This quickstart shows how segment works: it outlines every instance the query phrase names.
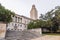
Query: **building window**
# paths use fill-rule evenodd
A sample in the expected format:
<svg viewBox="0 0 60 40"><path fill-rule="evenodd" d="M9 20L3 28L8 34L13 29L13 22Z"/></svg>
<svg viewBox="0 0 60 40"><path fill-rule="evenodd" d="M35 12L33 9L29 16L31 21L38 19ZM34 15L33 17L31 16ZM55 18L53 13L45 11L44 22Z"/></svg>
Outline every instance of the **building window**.
<svg viewBox="0 0 60 40"><path fill-rule="evenodd" d="M17 27L17 24L15 24L14 28L16 31Z"/></svg>
<svg viewBox="0 0 60 40"><path fill-rule="evenodd" d="M14 17L14 15L11 15L11 17Z"/></svg>
<svg viewBox="0 0 60 40"><path fill-rule="evenodd" d="M15 22L17 22L17 17L15 17Z"/></svg>
<svg viewBox="0 0 60 40"><path fill-rule="evenodd" d="M16 27L16 24L15 25Z"/></svg>
<svg viewBox="0 0 60 40"><path fill-rule="evenodd" d="M22 18L18 17L18 22L21 23L22 23Z"/></svg>
<svg viewBox="0 0 60 40"><path fill-rule="evenodd" d="M19 24L18 25L19 27Z"/></svg>
<svg viewBox="0 0 60 40"><path fill-rule="evenodd" d="M19 21L19 16L18 18L18 23Z"/></svg>
<svg viewBox="0 0 60 40"><path fill-rule="evenodd" d="M13 30L12 28L11 30Z"/></svg>
<svg viewBox="0 0 60 40"><path fill-rule="evenodd" d="M22 25L19 26L22 27Z"/></svg>
<svg viewBox="0 0 60 40"><path fill-rule="evenodd" d="M26 19L25 22L26 24Z"/></svg>
<svg viewBox="0 0 60 40"><path fill-rule="evenodd" d="M20 18L20 23L22 23L22 18Z"/></svg>
<svg viewBox="0 0 60 40"><path fill-rule="evenodd" d="M12 25L13 27L13 22Z"/></svg>
<svg viewBox="0 0 60 40"><path fill-rule="evenodd" d="M18 16L18 21L19 23L20 19Z"/></svg>

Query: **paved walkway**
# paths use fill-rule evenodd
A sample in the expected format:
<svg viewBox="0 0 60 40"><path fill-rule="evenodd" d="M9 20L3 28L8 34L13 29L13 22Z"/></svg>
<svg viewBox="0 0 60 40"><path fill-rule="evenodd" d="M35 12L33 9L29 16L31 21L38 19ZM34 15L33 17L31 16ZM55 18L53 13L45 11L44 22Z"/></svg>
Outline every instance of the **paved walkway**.
<svg viewBox="0 0 60 40"><path fill-rule="evenodd" d="M60 40L60 36L58 36L46 35L47 36L38 37L40 38L30 39L33 40Z"/></svg>

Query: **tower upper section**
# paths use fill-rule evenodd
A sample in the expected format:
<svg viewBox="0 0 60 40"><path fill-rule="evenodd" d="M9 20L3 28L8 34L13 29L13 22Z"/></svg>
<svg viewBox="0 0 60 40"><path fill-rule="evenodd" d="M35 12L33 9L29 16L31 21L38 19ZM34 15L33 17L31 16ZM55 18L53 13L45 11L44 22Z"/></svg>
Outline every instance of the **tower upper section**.
<svg viewBox="0 0 60 40"><path fill-rule="evenodd" d="M38 19L38 15L37 10L35 7L35 5L32 5L32 8L30 12L30 18L36 20Z"/></svg>

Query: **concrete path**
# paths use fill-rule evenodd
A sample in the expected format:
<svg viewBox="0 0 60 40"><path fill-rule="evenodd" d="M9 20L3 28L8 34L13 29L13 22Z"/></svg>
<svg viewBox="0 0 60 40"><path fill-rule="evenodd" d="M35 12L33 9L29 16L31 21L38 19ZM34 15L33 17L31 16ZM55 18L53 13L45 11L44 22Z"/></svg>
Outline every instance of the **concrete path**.
<svg viewBox="0 0 60 40"><path fill-rule="evenodd" d="M47 36L38 37L40 38L30 39L33 40L60 40L60 36L56 36L50 35L45 35Z"/></svg>

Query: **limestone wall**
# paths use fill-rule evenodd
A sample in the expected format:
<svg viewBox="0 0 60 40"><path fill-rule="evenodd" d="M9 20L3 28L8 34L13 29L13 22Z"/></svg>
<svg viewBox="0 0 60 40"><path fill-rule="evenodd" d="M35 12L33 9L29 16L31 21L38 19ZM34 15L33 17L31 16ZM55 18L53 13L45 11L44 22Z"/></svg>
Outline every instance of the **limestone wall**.
<svg viewBox="0 0 60 40"><path fill-rule="evenodd" d="M5 38L6 30L6 24L1 22L0 23L0 39Z"/></svg>
<svg viewBox="0 0 60 40"><path fill-rule="evenodd" d="M34 32L38 32L36 33L42 34L42 32L41 28L36 28L38 29L31 29L28 31Z"/></svg>

